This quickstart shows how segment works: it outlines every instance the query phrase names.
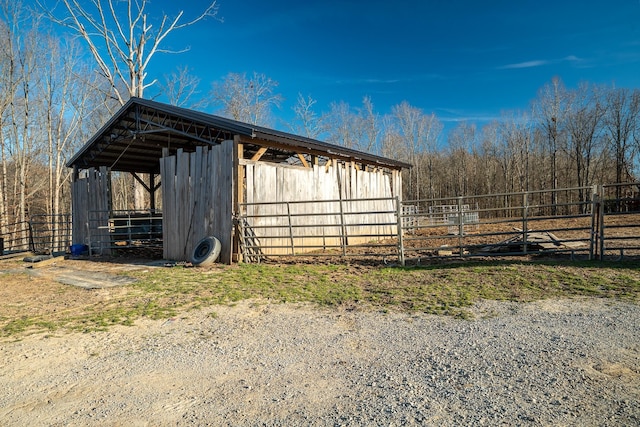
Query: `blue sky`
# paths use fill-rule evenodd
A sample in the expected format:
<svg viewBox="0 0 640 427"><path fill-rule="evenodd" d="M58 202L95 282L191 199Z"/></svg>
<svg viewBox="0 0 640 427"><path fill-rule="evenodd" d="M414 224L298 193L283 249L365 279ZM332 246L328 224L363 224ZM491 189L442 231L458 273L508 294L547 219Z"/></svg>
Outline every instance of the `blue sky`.
<svg viewBox="0 0 640 427"><path fill-rule="evenodd" d="M201 91L207 92L212 82L221 80L228 73L261 73L279 82L278 90L286 100L276 115L285 119L290 116L298 93L317 99L317 112L327 110L330 102L344 101L356 108L365 96L370 96L379 114L389 113L392 105L405 101L427 113L434 112L448 127L462 120L481 123L500 117L502 111L526 110L542 86L558 75L569 89L582 81L633 88L640 88L640 0L529 1L405 0L219 0L219 15L223 22L210 19L173 35L167 41L167 46L177 49L189 46L190 51L177 55L157 55L151 65L150 78L173 72L178 65L188 66L202 81ZM149 9L173 15L183 7L187 18L206 8L207 1L150 0Z"/></svg>

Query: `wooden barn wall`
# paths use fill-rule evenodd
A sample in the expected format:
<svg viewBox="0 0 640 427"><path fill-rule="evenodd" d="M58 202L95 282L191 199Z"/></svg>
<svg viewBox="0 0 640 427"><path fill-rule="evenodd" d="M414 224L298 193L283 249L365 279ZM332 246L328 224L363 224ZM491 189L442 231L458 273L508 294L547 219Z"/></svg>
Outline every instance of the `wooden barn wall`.
<svg viewBox="0 0 640 427"><path fill-rule="evenodd" d="M233 141L225 141L220 145L208 148L199 146L194 153L186 153L179 150L176 155L160 158L163 212L163 256L167 259L188 261L197 242L206 236L214 236L220 240L222 248L219 261L228 265L231 261L232 242L233 160Z"/></svg>
<svg viewBox="0 0 640 427"><path fill-rule="evenodd" d="M91 246L92 251L105 255L109 255L109 232L107 228L111 209L110 181L109 170L105 166L98 169L91 168L83 172L84 176L77 179L72 183L72 244L86 244Z"/></svg>
<svg viewBox="0 0 640 427"><path fill-rule="evenodd" d="M386 174L381 171L363 171L349 164L345 166L335 163L328 168L316 165L311 168L244 161L246 182L246 203L257 203L334 200L333 202L294 204L260 205L247 207L247 215L284 215L279 217L248 218L257 236L267 246L291 246L291 231L288 226L287 213L300 216L292 217L294 240L293 245L299 248L304 245L339 245L342 240L338 236L342 234L339 200L375 198L390 198L400 194L397 189L401 188L400 173ZM376 239L372 237L357 237L357 235L371 234L383 237L396 233L394 227L386 225L375 225L364 227L358 224L367 223L379 224L396 222L395 214L374 212L379 211L394 211L395 205L392 200L370 200L342 202L343 212L373 212L365 215L344 215L346 232L349 236L347 244L356 244ZM266 235L283 236L279 239L264 239ZM296 228L295 225L313 225L313 227ZM261 226L279 226L269 229L259 228ZM297 253L305 249L296 249ZM269 254L268 248L264 253Z"/></svg>

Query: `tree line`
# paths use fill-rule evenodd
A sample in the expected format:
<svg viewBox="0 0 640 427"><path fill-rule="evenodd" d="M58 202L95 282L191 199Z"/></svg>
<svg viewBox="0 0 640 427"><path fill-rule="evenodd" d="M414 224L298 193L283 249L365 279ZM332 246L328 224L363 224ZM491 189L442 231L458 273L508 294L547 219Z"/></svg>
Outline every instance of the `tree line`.
<svg viewBox="0 0 640 427"><path fill-rule="evenodd" d="M402 101L384 114L377 112L370 96L354 107L343 101L333 102L322 112L313 97L299 95L292 106L294 118L288 123L277 122L275 118L285 99L277 92L278 83L262 74L230 73L204 94L197 92L200 80L183 67L159 80L146 80L149 60L160 49L164 35L216 15L215 1L198 16L181 21L182 13L175 17L158 16L154 27L145 10L146 1L97 0L90 3L105 8L97 10L82 9L77 2L62 0L62 10L29 10L18 1L0 0L0 231L7 232L13 223L25 221L32 215L54 215L70 212L70 172L64 164L130 96L158 96L174 105L203 109L249 123L282 128L297 134L411 163L414 167L403 172L405 200L588 186L596 183L637 182L640 141L640 90L585 84L569 89L556 77L541 88L528 111L505 113L500 119L479 127L471 122L460 122L445 134L443 122L435 115ZM127 175L113 177L114 209L129 209L141 206L135 180ZM94 19L102 14L112 17L111 21ZM127 5L123 15L114 10ZM98 48L100 37L108 44ZM61 32L59 28L70 28L70 33Z"/></svg>
<svg viewBox="0 0 640 427"><path fill-rule="evenodd" d="M406 102L393 106L388 114L377 113L371 97L364 97L361 105L353 107L343 101L331 103L327 111L316 113L316 100L299 95L294 108L295 119L285 125L294 133L339 145L404 161L414 166L404 172L404 198L410 200L571 188L578 188L580 201L588 201L591 192L581 189L595 184L633 182L638 181L638 158L640 151L640 90L584 83L573 89L566 88L559 77L555 77L539 90L528 111L506 112L500 118L479 127L473 122L461 121L445 134L443 122L433 113L428 113ZM283 100L275 91L278 84L261 74L252 75L230 74L221 82L216 84L209 100L220 100L221 113L238 120L265 125L273 121L271 112Z"/></svg>

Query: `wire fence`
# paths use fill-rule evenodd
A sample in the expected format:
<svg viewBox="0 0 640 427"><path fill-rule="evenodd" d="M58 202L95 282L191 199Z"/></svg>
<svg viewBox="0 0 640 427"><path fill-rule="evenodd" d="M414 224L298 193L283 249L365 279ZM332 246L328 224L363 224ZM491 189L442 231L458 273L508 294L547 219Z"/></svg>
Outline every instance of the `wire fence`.
<svg viewBox="0 0 640 427"><path fill-rule="evenodd" d="M17 253L27 252L32 249L32 244L30 223L27 221L23 221L5 225L0 233L0 256L5 255L9 255Z"/></svg>
<svg viewBox="0 0 640 427"><path fill-rule="evenodd" d="M446 258L472 258L535 255L565 256L584 259L619 259L640 255L640 183L623 183L561 189L462 197L401 201L397 198L348 199L241 204L241 212L236 218L239 251L244 262L259 262L274 258L331 257L376 259L386 263L390 262L419 264L425 261ZM89 254L109 255L113 249L141 250L150 248L158 252L163 246L163 213L154 210L136 211L90 212L87 225L89 237L86 242L73 242L70 215L35 215L28 221L4 225L0 231L0 255L29 252L52 254L69 251L71 243L85 243Z"/></svg>
<svg viewBox="0 0 640 427"><path fill-rule="evenodd" d="M89 211L87 227L88 228L86 245L89 255L110 255L113 250L144 250L157 251L162 249L163 243L162 212L155 210L114 210L107 213L100 211Z"/></svg>
<svg viewBox="0 0 640 427"><path fill-rule="evenodd" d="M64 252L68 249L71 241L71 214L61 214L59 215L35 215L31 217L29 221L24 221L3 225L0 234L0 256L16 254L27 252L32 252L40 254L54 254Z"/></svg>
<svg viewBox="0 0 640 427"><path fill-rule="evenodd" d="M430 259L536 255L568 256L572 258L597 259L640 255L640 195L638 183L632 183L462 197L400 201L396 198L356 200L303 201L262 204L242 204L244 214L239 216L240 248L245 262L256 262L275 257L350 257L381 258L386 262L395 258L401 264L422 262ZM385 209L362 209L362 204L374 202Z"/></svg>

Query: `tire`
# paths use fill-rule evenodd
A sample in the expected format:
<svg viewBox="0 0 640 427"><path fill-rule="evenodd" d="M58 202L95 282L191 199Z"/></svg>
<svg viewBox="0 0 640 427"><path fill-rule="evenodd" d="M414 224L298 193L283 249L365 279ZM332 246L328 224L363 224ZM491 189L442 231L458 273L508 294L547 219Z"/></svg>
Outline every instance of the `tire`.
<svg viewBox="0 0 640 427"><path fill-rule="evenodd" d="M215 236L208 236L199 241L192 252L191 258L191 262L194 266L211 264L217 260L221 251L221 243Z"/></svg>

